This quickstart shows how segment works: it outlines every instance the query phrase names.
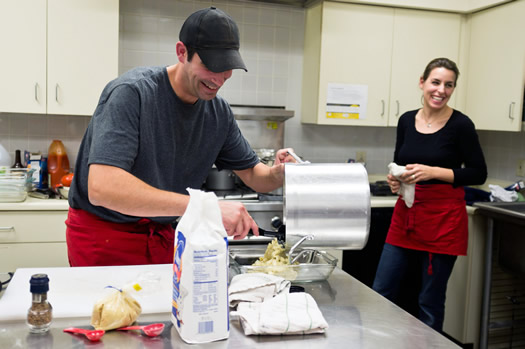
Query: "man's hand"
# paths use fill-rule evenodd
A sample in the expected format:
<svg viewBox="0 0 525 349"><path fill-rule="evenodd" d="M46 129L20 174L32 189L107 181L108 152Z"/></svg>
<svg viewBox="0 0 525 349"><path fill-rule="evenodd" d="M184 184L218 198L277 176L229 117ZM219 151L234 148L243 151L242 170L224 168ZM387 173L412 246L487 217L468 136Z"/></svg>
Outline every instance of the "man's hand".
<svg viewBox="0 0 525 349"><path fill-rule="evenodd" d="M255 235L259 236L258 226L248 212L243 204L238 202L222 200L219 203L224 226L228 236L233 236L235 241L246 237L250 229L252 230Z"/></svg>
<svg viewBox="0 0 525 349"><path fill-rule="evenodd" d="M288 154L288 152L292 152L293 154L294 150L291 148L284 148L286 149L281 149L277 151L275 158L274 164L278 165L287 162L297 162L292 156Z"/></svg>

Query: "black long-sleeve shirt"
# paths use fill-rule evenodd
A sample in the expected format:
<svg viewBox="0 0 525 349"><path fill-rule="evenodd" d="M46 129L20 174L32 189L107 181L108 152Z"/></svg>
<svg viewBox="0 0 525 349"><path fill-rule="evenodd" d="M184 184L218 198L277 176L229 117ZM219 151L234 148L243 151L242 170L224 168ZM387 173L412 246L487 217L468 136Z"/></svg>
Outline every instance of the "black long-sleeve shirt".
<svg viewBox="0 0 525 349"><path fill-rule="evenodd" d="M465 115L455 109L443 128L434 133L424 134L417 131L415 125L415 117L418 110L405 112L400 118L398 124L396 145L394 155L394 162L399 165L416 164L414 163L451 169L455 172L453 186L476 185L483 184L487 177L487 169L482 149L473 122ZM417 182L421 184L442 184L446 182L434 179L433 180Z"/></svg>

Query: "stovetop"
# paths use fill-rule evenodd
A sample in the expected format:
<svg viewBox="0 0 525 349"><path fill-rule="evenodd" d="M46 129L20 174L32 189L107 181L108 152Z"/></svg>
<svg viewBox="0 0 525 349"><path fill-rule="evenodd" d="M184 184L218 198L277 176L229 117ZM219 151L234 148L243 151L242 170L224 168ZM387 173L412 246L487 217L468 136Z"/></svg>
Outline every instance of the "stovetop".
<svg viewBox="0 0 525 349"><path fill-rule="evenodd" d="M278 195L258 193L254 191L250 188L243 184L236 184L235 188L231 190L212 190L203 185L201 189L204 191L210 192L211 191L215 193L218 198L223 200L254 201L283 201L283 195Z"/></svg>

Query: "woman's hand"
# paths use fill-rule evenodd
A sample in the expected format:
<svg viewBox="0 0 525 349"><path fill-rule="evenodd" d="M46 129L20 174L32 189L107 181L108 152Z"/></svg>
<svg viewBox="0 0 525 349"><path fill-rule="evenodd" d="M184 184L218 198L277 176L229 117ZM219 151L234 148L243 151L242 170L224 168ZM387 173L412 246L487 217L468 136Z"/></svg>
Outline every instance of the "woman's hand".
<svg viewBox="0 0 525 349"><path fill-rule="evenodd" d="M400 187L400 181L396 179L397 178L390 174L388 174L387 177L387 182L392 192L392 193L396 193L399 191Z"/></svg>
<svg viewBox="0 0 525 349"><path fill-rule="evenodd" d="M434 167L418 164L407 164L406 167L406 172L401 176L401 180L405 183L409 184L413 184L422 181L426 181L435 178L433 171Z"/></svg>

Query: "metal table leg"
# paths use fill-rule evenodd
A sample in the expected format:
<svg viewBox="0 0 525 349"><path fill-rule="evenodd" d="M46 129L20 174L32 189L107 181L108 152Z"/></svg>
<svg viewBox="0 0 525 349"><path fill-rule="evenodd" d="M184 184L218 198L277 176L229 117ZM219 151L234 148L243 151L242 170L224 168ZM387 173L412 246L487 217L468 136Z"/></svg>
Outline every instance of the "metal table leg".
<svg viewBox="0 0 525 349"><path fill-rule="evenodd" d="M483 288L482 309L480 329L480 349L488 349L488 334L490 315L490 307L491 285L493 239L494 231L493 233L494 221L492 218L488 217L487 224L487 232L486 241L484 277Z"/></svg>

